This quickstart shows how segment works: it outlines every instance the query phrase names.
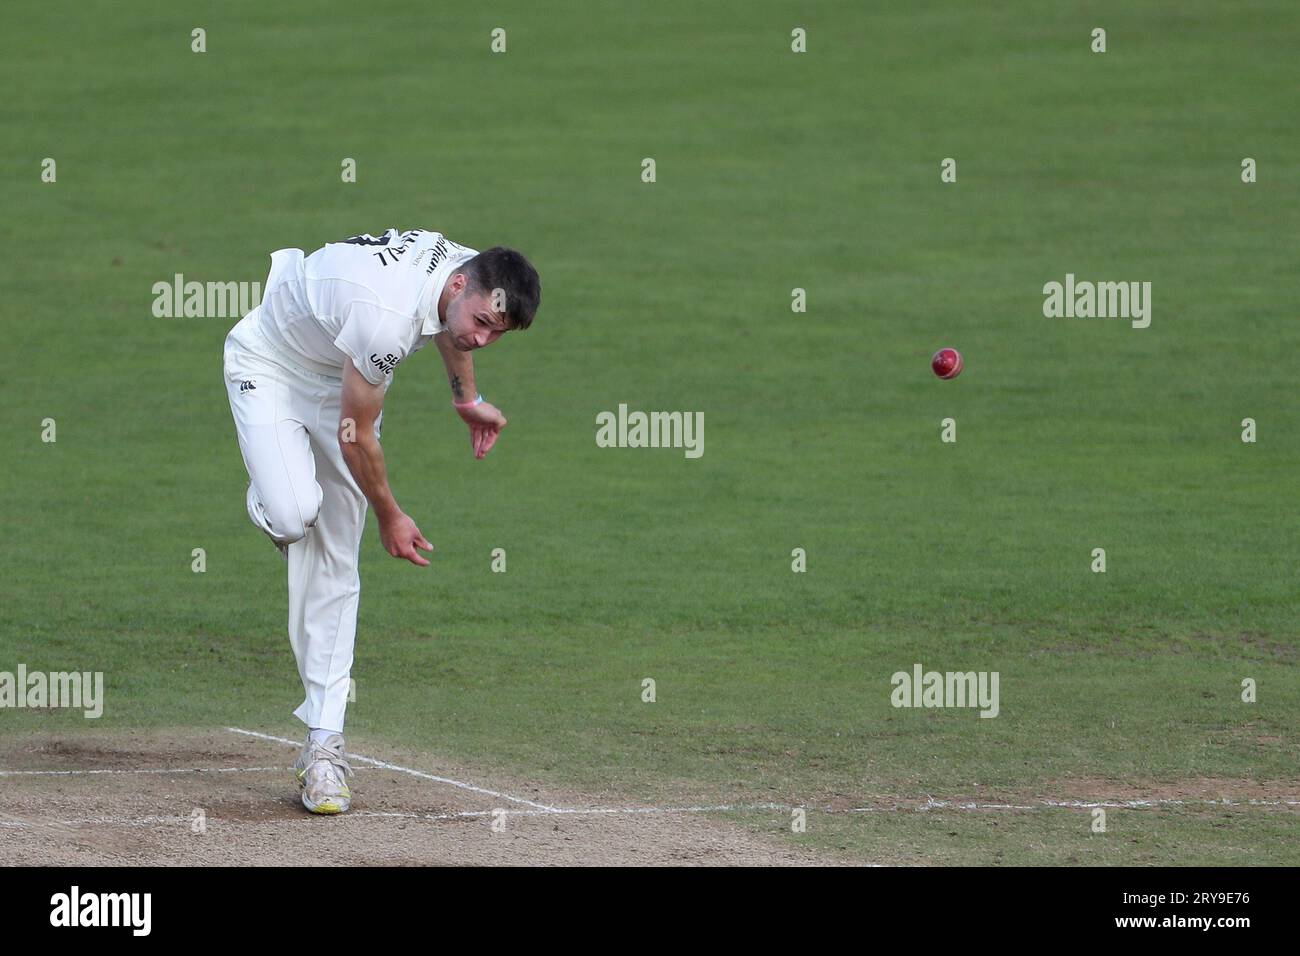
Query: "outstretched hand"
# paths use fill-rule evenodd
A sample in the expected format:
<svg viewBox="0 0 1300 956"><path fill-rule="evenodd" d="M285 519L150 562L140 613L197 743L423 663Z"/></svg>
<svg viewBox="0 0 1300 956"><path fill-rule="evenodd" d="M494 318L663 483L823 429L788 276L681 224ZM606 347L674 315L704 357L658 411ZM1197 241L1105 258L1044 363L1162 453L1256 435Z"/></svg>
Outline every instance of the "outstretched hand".
<svg viewBox="0 0 1300 956"><path fill-rule="evenodd" d="M464 407L458 407L456 411L469 427L471 434L471 443L476 459L482 459L494 445L502 428L506 426L507 421L503 414L493 405L485 401L475 405Z"/></svg>
<svg viewBox="0 0 1300 956"><path fill-rule="evenodd" d="M391 556L407 560L418 566L428 566L430 562L420 554L418 549L432 552L433 546L422 534L413 519L403 513L399 513L387 521L381 521L380 526L381 541L385 549Z"/></svg>

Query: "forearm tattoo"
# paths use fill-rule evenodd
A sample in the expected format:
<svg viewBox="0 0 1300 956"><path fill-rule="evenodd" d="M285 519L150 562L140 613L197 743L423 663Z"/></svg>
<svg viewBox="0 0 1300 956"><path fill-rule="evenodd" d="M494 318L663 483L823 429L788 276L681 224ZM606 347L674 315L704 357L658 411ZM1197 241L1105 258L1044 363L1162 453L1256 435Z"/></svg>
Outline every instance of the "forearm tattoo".
<svg viewBox="0 0 1300 956"><path fill-rule="evenodd" d="M454 397L457 402L464 402L463 385L460 376L454 373L451 378L450 384Z"/></svg>

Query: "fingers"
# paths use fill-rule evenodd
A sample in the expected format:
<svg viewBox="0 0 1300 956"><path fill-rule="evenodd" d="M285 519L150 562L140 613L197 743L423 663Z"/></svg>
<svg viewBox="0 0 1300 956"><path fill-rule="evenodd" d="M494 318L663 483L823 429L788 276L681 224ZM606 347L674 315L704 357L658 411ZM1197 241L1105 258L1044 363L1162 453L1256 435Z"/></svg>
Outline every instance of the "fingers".
<svg viewBox="0 0 1300 956"><path fill-rule="evenodd" d="M499 435L499 428L492 426L472 426L471 431L471 442L476 459L482 459L494 445Z"/></svg>
<svg viewBox="0 0 1300 956"><path fill-rule="evenodd" d="M416 549L417 544L424 539L421 537L410 542L400 555L397 556L405 559L418 566L428 566L430 562L419 553ZM427 546L424 550L432 550L432 546L425 542L423 543Z"/></svg>
<svg viewBox="0 0 1300 956"><path fill-rule="evenodd" d="M420 554L417 548L432 552L435 548L417 529L408 541L394 541L391 547L385 547L391 556L409 561L418 566L428 566L431 562Z"/></svg>
<svg viewBox="0 0 1300 956"><path fill-rule="evenodd" d="M432 552L433 546L418 529L412 524L412 535L410 539L410 547L407 559L418 566L428 566L430 561L418 553L417 548Z"/></svg>
<svg viewBox="0 0 1300 956"><path fill-rule="evenodd" d="M499 435L500 429L507 425L507 419L494 407L489 408L490 420L485 421L480 418L471 416L470 411L476 415L485 414L481 405L462 414L471 431L471 446L476 459L482 459L494 445Z"/></svg>

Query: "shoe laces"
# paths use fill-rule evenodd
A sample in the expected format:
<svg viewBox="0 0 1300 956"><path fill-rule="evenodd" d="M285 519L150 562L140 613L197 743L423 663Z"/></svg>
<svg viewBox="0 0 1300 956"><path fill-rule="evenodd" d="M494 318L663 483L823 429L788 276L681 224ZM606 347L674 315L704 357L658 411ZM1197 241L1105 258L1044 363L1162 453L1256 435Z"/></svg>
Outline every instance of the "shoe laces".
<svg viewBox="0 0 1300 956"><path fill-rule="evenodd" d="M353 774L353 770L341 751L332 750L313 740L308 756L307 765L309 766L318 760L324 760L341 771L345 778Z"/></svg>

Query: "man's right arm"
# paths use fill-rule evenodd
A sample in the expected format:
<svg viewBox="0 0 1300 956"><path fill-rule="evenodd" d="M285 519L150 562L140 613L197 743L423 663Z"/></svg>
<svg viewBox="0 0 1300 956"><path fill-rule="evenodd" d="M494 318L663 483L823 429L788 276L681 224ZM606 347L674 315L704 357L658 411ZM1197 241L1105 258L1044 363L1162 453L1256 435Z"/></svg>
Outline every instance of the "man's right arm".
<svg viewBox="0 0 1300 956"><path fill-rule="evenodd" d="M375 433L375 423L382 409L385 392L383 385L375 385L366 380L351 361L345 361L341 403L341 418L338 439L343 458L357 483L369 501L379 522L382 543L390 555L408 560L420 566L427 566L430 562L418 553L418 548L431 552L432 547L411 518L402 512L394 498L387 479L384 455Z"/></svg>

